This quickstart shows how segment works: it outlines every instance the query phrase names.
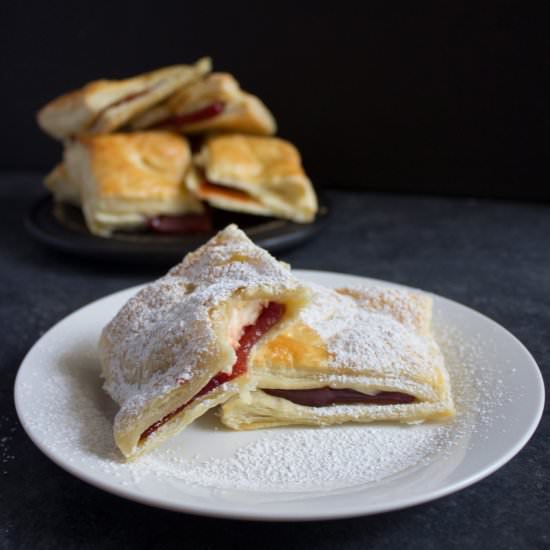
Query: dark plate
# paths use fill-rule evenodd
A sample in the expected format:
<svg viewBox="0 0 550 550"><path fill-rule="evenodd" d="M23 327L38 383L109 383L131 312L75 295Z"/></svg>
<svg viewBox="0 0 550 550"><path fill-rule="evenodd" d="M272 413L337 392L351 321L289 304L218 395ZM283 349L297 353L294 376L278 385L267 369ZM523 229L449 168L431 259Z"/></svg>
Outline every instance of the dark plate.
<svg viewBox="0 0 550 550"><path fill-rule="evenodd" d="M299 224L284 220L268 218L218 210L213 210L213 221L214 231L207 233L184 235L166 235L151 233L115 233L111 238L104 238L93 235L87 229L80 209L70 205L55 204L50 196L45 196L35 202L27 214L26 227L33 237L42 243L57 250L82 256L120 261L130 261L172 263L179 261L186 253L195 249L207 240L220 229L231 223L237 223L256 244L272 252L277 252L297 246L315 235L323 227L328 215L328 207L323 203L314 222L310 224Z"/></svg>

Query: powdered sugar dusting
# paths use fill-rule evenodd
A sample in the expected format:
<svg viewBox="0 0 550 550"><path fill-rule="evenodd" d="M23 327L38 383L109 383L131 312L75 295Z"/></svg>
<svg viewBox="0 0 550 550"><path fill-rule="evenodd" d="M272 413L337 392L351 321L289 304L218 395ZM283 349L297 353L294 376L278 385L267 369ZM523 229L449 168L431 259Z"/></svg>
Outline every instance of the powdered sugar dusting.
<svg viewBox="0 0 550 550"><path fill-rule="evenodd" d="M115 317L104 329L100 341L100 355L105 381L105 389L121 407L116 419L117 426L131 425L143 407L153 399L166 395L184 382L205 371L204 355L214 353L218 348L212 317L212 309L226 301L238 291L244 289L268 292L276 295L299 289L300 285L290 272L288 266L277 261L264 250L254 245L242 231L232 224L196 251L188 255L164 277L147 286L125 304Z"/></svg>
<svg viewBox="0 0 550 550"><path fill-rule="evenodd" d="M480 334L466 337L463 332L458 326L440 321L436 318L434 329L438 343L444 352L447 369L450 373L457 418L454 423L453 430L457 437L469 435L472 430L479 436L488 439L492 424L497 420L505 418L496 412L502 405L513 401L514 395L504 384L503 379L489 365L493 362L487 337ZM515 397L519 397L521 388L514 387ZM471 439L468 445L469 449L471 445Z"/></svg>
<svg viewBox="0 0 550 550"><path fill-rule="evenodd" d="M15 432L17 431L17 427L11 422L9 416L0 416L0 471L2 475L7 475L9 464L15 460L15 455L11 447Z"/></svg>
<svg viewBox="0 0 550 550"><path fill-rule="evenodd" d="M343 289L339 292L316 285L311 285L314 291L311 305L302 311L301 318L323 338L331 357L331 363L337 371L345 368L365 376L411 381L421 379L429 382L436 373L431 355L430 342L422 331L430 322L430 302L427 296L405 290L380 287L364 287L353 289Z"/></svg>
<svg viewBox="0 0 550 550"><path fill-rule="evenodd" d="M196 484L224 489L279 492L312 491L329 488L338 489L379 481L415 465L446 446L446 431L444 427L411 427L387 426L369 430L363 427L341 426L336 428L322 429L298 429L263 433L253 442L238 448L232 456L221 458L196 458L189 460L182 458L180 453L172 450L156 451L130 466L134 481L138 482L152 473L157 478L170 477L192 485Z"/></svg>
<svg viewBox="0 0 550 550"><path fill-rule="evenodd" d="M61 331L39 354L40 358L31 373L22 380L20 401L25 403L24 419L28 429L47 446L49 452L90 475L95 475L116 485L140 488L146 486L178 483L179 490L189 492L193 487L208 491L228 490L280 494L316 491L350 490L362 484L377 483L426 467L433 475L433 468L452 470L466 451L472 434L490 434L495 407L509 397L488 368L487 346L464 336L462 332L439 319L435 324L438 328L437 337L444 353L452 381L458 415L450 424L429 424L414 426L373 425L278 429L253 432L231 432L223 429L212 415L200 419L172 441L131 463L124 463L113 442L112 423L116 407L102 391L98 375L99 368L94 343L104 320L91 326L85 319L68 351L66 335Z"/></svg>

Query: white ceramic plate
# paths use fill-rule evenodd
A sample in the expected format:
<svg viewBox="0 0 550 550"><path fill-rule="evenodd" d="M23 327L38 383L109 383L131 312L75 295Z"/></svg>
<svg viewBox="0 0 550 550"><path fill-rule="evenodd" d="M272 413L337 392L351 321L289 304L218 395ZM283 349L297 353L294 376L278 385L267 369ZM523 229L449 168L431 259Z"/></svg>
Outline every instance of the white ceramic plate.
<svg viewBox="0 0 550 550"><path fill-rule="evenodd" d="M374 425L321 428L287 428L237 433L222 429L212 413L204 416L158 451L130 465L121 462L111 438L111 423L116 409L101 389L96 344L100 330L138 288L132 288L104 298L80 309L57 324L36 343L22 363L15 385L15 402L20 421L33 442L59 466L88 483L125 498L168 509L220 517L265 520L312 520L355 516L394 510L435 499L462 489L489 475L513 457L528 441L540 420L544 402L544 387L539 369L527 349L505 329L476 311L434 295L434 325L450 371L458 412L457 420L448 425L387 426ZM297 271L297 275L305 280L336 287L363 284L391 284L354 276L327 272Z"/></svg>

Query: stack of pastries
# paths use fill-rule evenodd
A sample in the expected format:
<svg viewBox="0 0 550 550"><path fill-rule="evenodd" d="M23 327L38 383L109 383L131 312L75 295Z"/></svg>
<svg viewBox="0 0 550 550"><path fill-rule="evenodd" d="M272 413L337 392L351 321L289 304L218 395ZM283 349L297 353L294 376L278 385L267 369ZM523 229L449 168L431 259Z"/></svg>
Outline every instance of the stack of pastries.
<svg viewBox="0 0 550 550"><path fill-rule="evenodd" d="M211 59L203 58L194 64L168 67L123 80L99 80L54 99L39 111L37 118L41 129L64 144L63 159L46 178L45 183L57 202L74 204L82 209L88 229L95 235L109 237L115 231L185 232L208 227L208 205L225 210L282 218L301 223L313 222L317 209L317 200L312 184L303 169L299 152L291 143L275 136L277 123L269 110L259 98L244 91L230 74L212 72Z"/></svg>
<svg viewBox="0 0 550 550"><path fill-rule="evenodd" d="M452 418L455 412L445 360L432 334L432 298L420 292L382 287L330 289L296 280L290 268L250 241L235 225L230 225L155 282L147 286L130 299L102 331L99 347L105 389L120 407L114 422L114 440L125 457L134 458L173 436L211 408L221 405L220 418L227 427L240 430L292 425L324 426L352 422L389 421L411 423Z"/></svg>

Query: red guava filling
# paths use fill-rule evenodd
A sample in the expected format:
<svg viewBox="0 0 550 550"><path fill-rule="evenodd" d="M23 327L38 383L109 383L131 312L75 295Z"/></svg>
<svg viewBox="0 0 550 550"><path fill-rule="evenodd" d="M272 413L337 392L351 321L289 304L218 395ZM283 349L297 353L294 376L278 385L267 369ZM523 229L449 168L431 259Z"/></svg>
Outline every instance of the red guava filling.
<svg viewBox="0 0 550 550"><path fill-rule="evenodd" d="M211 379L198 393L185 403L153 424L142 433L140 437L140 443L197 399L203 396L219 386L245 373L247 369L247 362L248 356L252 348L259 340L264 335L281 320L285 312L285 305L274 302L270 302L263 309L254 324L244 327L242 335L239 341L239 345L236 351L237 358L230 373L221 372Z"/></svg>
<svg viewBox="0 0 550 550"><path fill-rule="evenodd" d="M263 392L276 397L279 397L300 405L314 407L320 407L343 404L365 404L386 405L409 404L416 401L415 397L411 395L398 392L381 391L373 395L365 394L352 389L336 389L328 387L298 390L276 389L262 389Z"/></svg>
<svg viewBox="0 0 550 550"><path fill-rule="evenodd" d="M116 101L109 105L105 110L117 107L123 104L134 100L149 93L153 88L149 88L144 90L137 92L132 93Z"/></svg>
<svg viewBox="0 0 550 550"><path fill-rule="evenodd" d="M198 214L166 215L162 215L151 218L147 220L147 228L151 231L156 233L175 234L198 233L208 232L212 230L212 221L210 211Z"/></svg>
<svg viewBox="0 0 550 550"><path fill-rule="evenodd" d="M224 111L225 107L225 102L215 102L199 110L183 114L175 115L165 119L156 124L155 127L159 127L182 128L188 125L204 121L216 117Z"/></svg>

